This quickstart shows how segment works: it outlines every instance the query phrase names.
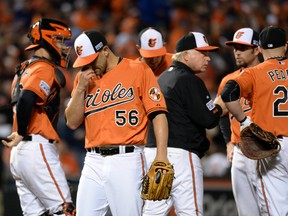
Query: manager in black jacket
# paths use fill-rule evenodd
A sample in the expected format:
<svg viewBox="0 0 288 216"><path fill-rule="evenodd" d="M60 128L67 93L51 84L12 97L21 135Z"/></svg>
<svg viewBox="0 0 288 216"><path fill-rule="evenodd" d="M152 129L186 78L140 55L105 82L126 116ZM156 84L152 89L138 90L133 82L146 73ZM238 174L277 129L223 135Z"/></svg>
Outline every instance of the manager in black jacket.
<svg viewBox="0 0 288 216"><path fill-rule="evenodd" d="M166 215L170 210L173 204L177 215L203 215L203 172L201 164L201 159L209 148L210 143L206 136L206 129L210 129L218 125L220 117L222 114L222 104L214 104L204 83L196 74L201 72L205 72L208 66L210 60L209 51L215 51L220 48L213 46L209 46L207 39L202 33L196 32L189 32L179 39L176 45L176 53L172 56L173 63L166 71L161 74L158 80L161 89L165 97L168 110L167 116L169 128L168 155L169 161L174 165L175 175L170 198L163 201L146 201L143 210L143 216L154 215ZM156 152L156 144L155 137L153 133L153 125L150 125L145 153L149 167L155 158Z"/></svg>

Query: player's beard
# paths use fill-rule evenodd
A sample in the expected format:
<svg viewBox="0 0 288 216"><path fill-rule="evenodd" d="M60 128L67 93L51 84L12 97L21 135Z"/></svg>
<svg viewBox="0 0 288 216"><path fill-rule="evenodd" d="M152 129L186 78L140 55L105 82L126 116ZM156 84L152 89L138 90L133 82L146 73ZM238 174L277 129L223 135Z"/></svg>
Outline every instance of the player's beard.
<svg viewBox="0 0 288 216"><path fill-rule="evenodd" d="M106 73L106 67L105 69L97 68L93 70L95 71L94 72L97 77L100 78Z"/></svg>
<svg viewBox="0 0 288 216"><path fill-rule="evenodd" d="M246 68L248 65L246 62L241 59L242 60L236 60L236 65L240 68Z"/></svg>

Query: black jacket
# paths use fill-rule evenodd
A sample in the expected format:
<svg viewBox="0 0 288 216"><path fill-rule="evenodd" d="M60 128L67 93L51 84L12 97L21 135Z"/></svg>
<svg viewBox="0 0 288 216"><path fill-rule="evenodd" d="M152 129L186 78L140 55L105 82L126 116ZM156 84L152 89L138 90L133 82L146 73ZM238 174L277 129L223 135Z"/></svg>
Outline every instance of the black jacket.
<svg viewBox="0 0 288 216"><path fill-rule="evenodd" d="M158 80L161 90L164 95L166 101L168 112L167 116L169 128L169 132L168 147L181 148L197 154L201 158L209 148L210 144L206 136L206 129L211 129L218 125L222 110L220 106L215 107L208 91L203 81L186 65L180 62L173 62L172 66L161 74ZM152 122L149 128L147 142L147 147L156 147L156 144Z"/></svg>

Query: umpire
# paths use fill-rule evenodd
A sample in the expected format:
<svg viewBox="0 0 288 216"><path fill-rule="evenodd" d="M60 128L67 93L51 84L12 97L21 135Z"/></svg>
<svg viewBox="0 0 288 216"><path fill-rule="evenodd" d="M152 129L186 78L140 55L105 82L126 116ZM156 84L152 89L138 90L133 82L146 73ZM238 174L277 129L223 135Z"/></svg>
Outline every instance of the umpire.
<svg viewBox="0 0 288 216"><path fill-rule="evenodd" d="M165 97L168 111L167 117L169 126L168 149L168 157L175 170L175 177L172 188L171 195L168 200L160 201L146 201L143 212L143 216L154 215L166 215L174 204L176 215L203 215L203 172L201 164L201 159L209 148L210 143L206 136L206 129L211 129L218 125L222 110L220 105L214 104L204 83L196 74L198 73L205 72L210 62L209 51L215 51L219 48L214 46L209 46L206 38L202 33L196 32L189 32L179 39L176 45L176 53L172 56L173 64L165 71L160 76L158 80L161 89ZM148 167L152 162L156 153L156 143L152 127L149 127L148 139L145 151Z"/></svg>

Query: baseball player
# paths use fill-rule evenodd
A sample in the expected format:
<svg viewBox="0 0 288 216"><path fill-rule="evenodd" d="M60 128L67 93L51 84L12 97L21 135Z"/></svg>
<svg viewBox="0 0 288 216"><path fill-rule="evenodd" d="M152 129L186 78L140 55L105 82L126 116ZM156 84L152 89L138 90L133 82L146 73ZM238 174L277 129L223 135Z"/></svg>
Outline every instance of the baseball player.
<svg viewBox="0 0 288 216"><path fill-rule="evenodd" d="M229 111L240 123L240 131L249 126L252 121L257 124L263 129L272 132L275 136L279 137L282 149L277 155L256 161L256 168L251 170L249 177L253 182L256 187L255 189L258 206L260 213L252 212L256 215L288 215L288 173L287 169L288 165L288 152L287 148L288 142L288 130L287 126L288 122L288 106L287 102L288 80L287 74L288 68L287 66L288 62L285 55L287 48L285 31L282 28L270 26L262 30L259 36L260 50L263 54L264 62L252 67L244 69L241 74L226 83L221 93L221 96ZM243 110L238 100L241 96L249 101L251 108L251 117L247 116ZM241 199L247 199L244 195Z"/></svg>
<svg viewBox="0 0 288 216"><path fill-rule="evenodd" d="M260 215L259 208L257 204L256 190L257 188L254 181L251 177L255 171L257 161L249 159L243 155L239 147L240 137L240 125L233 115L227 113L220 120L220 128L227 146L227 158L229 162L232 162L231 172L232 180L232 189L239 215L251 215L255 216ZM227 75L223 78L218 89L218 95L220 95L227 81L236 77L246 68L255 66L255 65L259 64L259 51L258 47L259 43L259 37L257 32L250 28L241 28L235 32L234 36L232 41L227 41L225 44L234 48L234 56L239 69L234 72ZM241 97L240 103L243 110L247 116L251 116L251 108L247 100Z"/></svg>
<svg viewBox="0 0 288 216"><path fill-rule="evenodd" d="M138 59L138 61L141 61L147 64L153 71L155 76L157 77L172 64L172 54L167 52L162 36L160 32L154 28L150 27L144 29L139 33L138 38L139 42L136 46L141 56Z"/></svg>
<svg viewBox="0 0 288 216"><path fill-rule="evenodd" d="M167 161L167 150L168 128L166 116L167 109L164 99L152 70L144 63L116 56L107 45L107 41L102 34L92 29L84 32L76 38L74 46L78 57L72 67L82 68L77 75L72 93L72 97L66 109L67 126L74 130L84 122L86 130L85 147L87 151L78 189L76 202L77 214L99 216L105 215L109 205L112 215L126 216L131 215L136 216L141 215L143 203L141 196L141 186L142 178L147 170L143 149L146 142L147 128L149 119L154 122L157 141L157 153L154 159Z"/></svg>
<svg viewBox="0 0 288 216"><path fill-rule="evenodd" d="M8 147L12 147L10 159L10 167L12 175L15 180L23 215L35 216L58 215L75 215L75 209L72 203L70 192L59 158L56 145L59 139L56 129L60 99L60 89L65 86L65 77L57 67L66 67L69 57L70 48L64 44L71 39L71 30L67 25L59 21L50 19L42 19L31 26L28 36L32 44L25 49L28 50L33 50L34 54L32 58L24 62L16 68L16 74L12 86L12 101L14 116L13 133L7 137L9 141L2 140L2 143Z"/></svg>
<svg viewBox="0 0 288 216"><path fill-rule="evenodd" d="M165 98L167 104L168 112L167 116L169 128L168 143L168 158L170 162L174 167L175 176L172 187L170 199L160 201L145 201L143 212L143 216L162 215L167 215L173 204L177 215L203 215L203 172L201 164L201 159L209 148L210 143L206 136L206 129L212 128L218 125L222 110L221 106L214 104L204 83L197 75L198 73L205 72L210 60L208 52L218 50L218 47L213 46L209 46L206 38L202 33L196 32L189 32L178 40L176 46L176 53L172 56L173 64L159 76L158 81ZM149 128L147 143L145 150L145 154L148 166L152 163L157 152L156 145L156 140L151 126ZM154 127L157 126L153 123Z"/></svg>

